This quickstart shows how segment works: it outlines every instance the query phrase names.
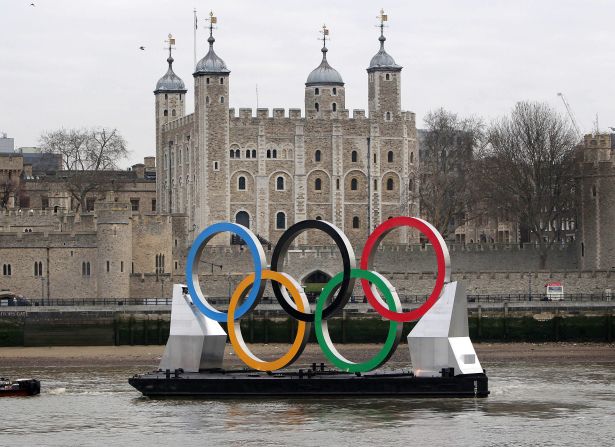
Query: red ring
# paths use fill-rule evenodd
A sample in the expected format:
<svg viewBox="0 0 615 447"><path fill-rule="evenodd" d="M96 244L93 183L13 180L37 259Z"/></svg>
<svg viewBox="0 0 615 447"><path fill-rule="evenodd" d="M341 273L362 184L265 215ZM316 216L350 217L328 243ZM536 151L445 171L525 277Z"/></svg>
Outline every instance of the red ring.
<svg viewBox="0 0 615 447"><path fill-rule="evenodd" d="M370 259L371 252L388 233L397 227L406 226L418 229L426 236L432 245L436 255L438 271L435 285L428 299L419 308L406 312L399 313L390 310L383 306L373 293L368 281L361 279L361 284L368 301L377 312L385 318L398 322L408 322L418 320L433 306L438 299L445 283L449 278L446 268L450 269L450 259L448 255L448 249L442 237L432 225L421 219L413 217L401 216L386 220L371 233L366 242L361 257L360 268L364 270L372 270Z"/></svg>

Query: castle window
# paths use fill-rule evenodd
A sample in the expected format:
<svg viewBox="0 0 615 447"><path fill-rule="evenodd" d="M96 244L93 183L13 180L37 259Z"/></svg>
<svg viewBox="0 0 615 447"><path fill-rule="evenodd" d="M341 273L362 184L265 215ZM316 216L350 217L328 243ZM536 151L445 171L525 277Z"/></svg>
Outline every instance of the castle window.
<svg viewBox="0 0 615 447"><path fill-rule="evenodd" d="M319 103L315 103L315 109L318 113L319 109Z"/></svg>
<svg viewBox="0 0 615 447"><path fill-rule="evenodd" d="M130 200L131 206L131 210L134 212L139 211L139 199L137 198L131 198Z"/></svg>
<svg viewBox="0 0 615 447"><path fill-rule="evenodd" d="M166 118L168 115L168 110L164 110L163 114Z"/></svg>
<svg viewBox="0 0 615 447"><path fill-rule="evenodd" d="M340 180L338 177L336 180L336 189L339 190L340 188Z"/></svg>
<svg viewBox="0 0 615 447"><path fill-rule="evenodd" d="M122 261L120 261L120 272L123 273L124 271L124 262Z"/></svg>
<svg viewBox="0 0 615 447"><path fill-rule="evenodd" d="M320 191L322 188L322 182L320 178L316 178L315 181L315 190Z"/></svg>
<svg viewBox="0 0 615 447"><path fill-rule="evenodd" d="M352 151L351 156L351 161L353 162L357 162L358 156L357 151Z"/></svg>
<svg viewBox="0 0 615 447"><path fill-rule="evenodd" d="M224 96L221 96L220 99L220 103L223 104L224 104Z"/></svg>
<svg viewBox="0 0 615 447"><path fill-rule="evenodd" d="M235 158L240 158L240 151L241 150L237 149L235 151Z"/></svg>
<svg viewBox="0 0 615 447"><path fill-rule="evenodd" d="M412 151L410 154L410 162L413 163L414 163L414 154Z"/></svg>
<svg viewBox="0 0 615 447"><path fill-rule="evenodd" d="M581 256L584 257L585 250L584 243L583 241L581 244Z"/></svg>
<svg viewBox="0 0 615 447"><path fill-rule="evenodd" d="M174 118L176 115L176 110L174 109L172 109L172 112L171 114Z"/></svg>
<svg viewBox="0 0 615 447"><path fill-rule="evenodd" d="M238 190L246 190L246 178L242 176L241 175L238 179Z"/></svg>
<svg viewBox="0 0 615 447"><path fill-rule="evenodd" d="M356 178L352 178L351 181L351 190L357 190L358 188L358 182Z"/></svg>
<svg viewBox="0 0 615 447"><path fill-rule="evenodd" d="M355 229L359 229L360 227L360 221L358 216L354 216L352 220L352 228Z"/></svg>
<svg viewBox="0 0 615 447"><path fill-rule="evenodd" d="M157 254L155 258L155 270L157 274L161 274L164 273L164 255L160 254Z"/></svg>
<svg viewBox="0 0 615 447"><path fill-rule="evenodd" d="M205 100L207 106L208 104L209 106L209 96L206 96L206 102Z"/></svg>
<svg viewBox="0 0 615 447"><path fill-rule="evenodd" d="M182 99L182 94L180 94L179 96L180 102Z"/></svg>
<svg viewBox="0 0 615 447"><path fill-rule="evenodd" d="M276 215L276 229L286 229L286 216L284 212L278 212Z"/></svg>
<svg viewBox="0 0 615 447"><path fill-rule="evenodd" d="M82 265L82 276L90 276L91 272L90 267L90 262L83 262Z"/></svg>
<svg viewBox="0 0 615 447"><path fill-rule="evenodd" d="M106 261L106 271L109 272L110 272L110 261Z"/></svg>
<svg viewBox="0 0 615 447"><path fill-rule="evenodd" d="M337 95L337 91L336 87L333 87L332 89L332 93L333 95Z"/></svg>
<svg viewBox="0 0 615 447"><path fill-rule="evenodd" d="M155 212L156 211L156 207L157 203L156 204L156 199L152 199L151 206L151 211Z"/></svg>
<svg viewBox="0 0 615 447"><path fill-rule="evenodd" d="M221 85L224 84L224 78L220 78L219 82Z"/></svg>
<svg viewBox="0 0 615 447"><path fill-rule="evenodd" d="M243 226L247 228L250 228L250 218L249 214L245 211L240 211L236 213L235 220L236 223Z"/></svg>
<svg viewBox="0 0 615 447"><path fill-rule="evenodd" d="M246 158L250 158L251 154L250 150L246 150L245 152L245 156Z"/></svg>
<svg viewBox="0 0 615 447"><path fill-rule="evenodd" d="M164 97L166 101L168 98L168 94L165 93Z"/></svg>
<svg viewBox="0 0 615 447"><path fill-rule="evenodd" d="M230 150L230 158L234 158L235 152L234 150Z"/></svg>
<svg viewBox="0 0 615 447"><path fill-rule="evenodd" d="M277 159L277 150L275 149L273 149L272 153L272 157L273 159Z"/></svg>
<svg viewBox="0 0 615 447"><path fill-rule="evenodd" d="M385 76L385 78L387 81L390 80L390 74L387 73Z"/></svg>
<svg viewBox="0 0 615 447"><path fill-rule="evenodd" d="M332 103L332 110L334 113L337 109L337 105L336 103Z"/></svg>
<svg viewBox="0 0 615 447"><path fill-rule="evenodd" d="M285 190L284 189L284 177L280 176L276 178L276 190L281 191Z"/></svg>
<svg viewBox="0 0 615 447"><path fill-rule="evenodd" d="M316 215L316 220L322 220L322 217L318 215L317 217Z"/></svg>
<svg viewBox="0 0 615 447"><path fill-rule="evenodd" d="M394 188L394 180L391 178L390 177L387 181L386 186L388 191L392 191Z"/></svg>
<svg viewBox="0 0 615 447"><path fill-rule="evenodd" d="M210 78L206 78L206 84L210 84Z"/></svg>
<svg viewBox="0 0 615 447"><path fill-rule="evenodd" d="M315 96L316 95L319 95L320 93L319 89L317 86L314 91Z"/></svg>
<svg viewBox="0 0 615 447"><path fill-rule="evenodd" d="M387 154L387 160L390 164L391 163L394 161L394 155L392 151L389 151Z"/></svg>
<svg viewBox="0 0 615 447"><path fill-rule="evenodd" d="M374 179L373 183L374 191L377 191L378 189L378 184L377 179Z"/></svg>
<svg viewBox="0 0 615 447"><path fill-rule="evenodd" d="M3 275L6 276L11 276L11 265L9 264L3 264Z"/></svg>
<svg viewBox="0 0 615 447"><path fill-rule="evenodd" d="M315 155L315 162L320 162L321 160L321 152L320 150L316 150Z"/></svg>
<svg viewBox="0 0 615 447"><path fill-rule="evenodd" d="M597 190L596 185L593 185L592 188L592 196L595 197L596 197L597 193Z"/></svg>
<svg viewBox="0 0 615 447"><path fill-rule="evenodd" d="M178 269L178 263L176 260L174 263L174 267L177 272Z"/></svg>
<svg viewBox="0 0 615 447"><path fill-rule="evenodd" d="M386 119L388 121L392 120L391 119L391 114L390 112L386 112L385 120Z"/></svg>
<svg viewBox="0 0 615 447"><path fill-rule="evenodd" d="M271 157L271 150L268 149L266 153L266 158L270 159Z"/></svg>
<svg viewBox="0 0 615 447"><path fill-rule="evenodd" d="M257 158L256 155L256 149L253 149L252 152L252 158L255 158L253 159Z"/></svg>
<svg viewBox="0 0 615 447"><path fill-rule="evenodd" d="M219 165L218 161L214 161L213 164L213 169L214 171L218 171L219 169Z"/></svg>
<svg viewBox="0 0 615 447"><path fill-rule="evenodd" d="M135 272L134 262L131 262L131 273L134 274Z"/></svg>

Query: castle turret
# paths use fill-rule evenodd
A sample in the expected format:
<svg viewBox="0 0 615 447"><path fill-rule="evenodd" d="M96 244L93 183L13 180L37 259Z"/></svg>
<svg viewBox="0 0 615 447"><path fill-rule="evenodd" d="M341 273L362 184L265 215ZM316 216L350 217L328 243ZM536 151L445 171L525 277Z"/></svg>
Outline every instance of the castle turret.
<svg viewBox="0 0 615 447"><path fill-rule="evenodd" d="M200 231L210 222L229 220L229 169L228 153L229 141L229 84L230 72L225 63L214 51L213 24L217 23L217 18L210 12L210 34L208 39L209 50L205 57L198 62L194 73L195 87L195 124L198 137L198 165L196 170L198 177L196 188L198 192L196 198L195 223Z"/></svg>
<svg viewBox="0 0 615 447"><path fill-rule="evenodd" d="M326 42L329 31L324 24L321 32L323 35L322 60L319 66L310 73L305 84L305 105L306 115L310 112L322 112L326 111L333 112L334 116L337 111L345 109L345 94L344 83L341 76L338 71L331 67L327 60L327 51Z"/></svg>
<svg viewBox="0 0 615 447"><path fill-rule="evenodd" d="M165 75L158 81L154 92L155 96L156 120L156 157L158 161L157 168L157 210L160 212L171 212L170 195L170 177L169 173L170 159L168 153L169 141L162 141L162 127L167 123L185 115L185 95L187 91L183 82L174 72L172 66L174 60L172 56L172 49L176 40L169 33L168 47L169 53L167 60L169 66Z"/></svg>
<svg viewBox="0 0 615 447"><path fill-rule="evenodd" d="M402 67L396 64L393 58L385 51L384 44L386 40L384 33L384 22L387 21L387 16L381 10L381 34L379 38L380 44L380 50L373 56L367 69L368 75L368 92L369 112L370 118L382 119L390 121L399 116L401 112L401 73Z"/></svg>

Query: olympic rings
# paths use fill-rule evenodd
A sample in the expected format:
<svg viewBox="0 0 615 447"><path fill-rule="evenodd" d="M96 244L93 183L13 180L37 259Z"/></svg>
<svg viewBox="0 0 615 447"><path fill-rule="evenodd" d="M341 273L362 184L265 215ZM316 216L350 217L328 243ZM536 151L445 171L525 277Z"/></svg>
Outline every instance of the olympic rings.
<svg viewBox="0 0 615 447"><path fill-rule="evenodd" d="M417 320L421 317L433 306L440 296L445 282L450 282L450 258L447 246L439 232L429 223L421 219L413 217L402 216L389 219L378 226L369 236L364 247L359 268L372 271L374 260L371 252L377 250L379 244L389 232L398 227L403 226L415 228L422 232L428 239L432 245L436 255L438 271L435 285L428 299L418 308L409 312L401 313L385 308L373 284L371 285L365 279L361 279L361 284L367 299L377 312L387 319L399 322L408 322Z"/></svg>
<svg viewBox="0 0 615 447"><path fill-rule="evenodd" d="M353 291L355 280L351 276L351 271L356 265L356 261L354 251L350 242L343 232L333 224L323 220L306 220L297 223L288 228L280 238L273 252L271 259L271 270L278 271L278 264L284 264L279 260L284 257L292 241L299 235L309 229L319 229L331 237L340 251L343 264L343 276L339 290L329 306L322 312L322 318L326 320L343 308L347 303ZM314 322L314 315L298 311L292 304L288 296L277 283L272 283L272 288L278 301L287 313L297 320L309 322Z"/></svg>
<svg viewBox="0 0 615 447"><path fill-rule="evenodd" d="M255 274L250 274L238 285L233 294L229 305L227 326L231 342L237 355L247 366L260 371L271 371L281 369L293 363L302 353L309 337L310 323L299 321L295 339L289 351L282 357L274 361L264 361L255 356L246 345L241 334L240 319L235 317L235 312L238 302L245 298L246 290L255 282ZM299 311L309 310L309 303L300 285L289 274L267 270L262 270L262 279L275 281L289 290Z"/></svg>
<svg viewBox="0 0 615 447"><path fill-rule="evenodd" d="M218 322L227 322L227 315L217 310L207 302L202 292L198 276L198 264L206 244L215 236L220 233L227 232L235 233L245 241L251 253L254 264L254 271L255 275L254 284L247 298L237 311L236 318L240 318L255 307L262 296L265 284L261 281L262 273L266 264L265 256L263 248L256 236L247 228L239 224L227 222L220 222L210 226L200 233L192 245L187 258L186 275L188 290L195 304L204 315Z"/></svg>
<svg viewBox="0 0 615 447"><path fill-rule="evenodd" d="M333 224L320 220L308 220L296 223L283 233L272 254L270 269L266 269L266 262L263 248L258 239L249 229L238 224L223 222L217 223L205 229L195 240L189 252L186 273L189 292L198 309L206 316L218 322L227 322L229 337L237 355L247 365L255 370L268 371L280 369L292 364L302 353L309 337L311 322L315 322L315 334L323 353L337 368L350 372L367 372L382 366L393 354L399 343L404 322L416 320L423 316L437 301L445 283L450 281L450 256L444 240L434 227L422 219L411 217L396 217L388 220L377 227L367 239L360 262L360 269L356 268L355 254L347 237ZM373 271L374 255L380 243L391 230L403 226L416 228L426 236L432 245L436 255L438 271L435 285L427 301L415 310L404 313L397 293L391 283L379 273ZM354 363L342 356L331 341L327 320L342 309L348 302L357 279L359 279L368 301L379 314L389 321L389 331L384 345L377 355L362 363ZM246 242L254 263L254 271L241 281L232 295L227 313L216 310L205 298L201 289L198 276L198 263L206 245L213 237L224 232L235 233ZM295 238L308 229L318 229L330 236L340 250L344 268L326 284L317 301L315 312L311 314L309 304L300 284L287 274L278 270L283 263L291 243ZM277 360L271 361L261 360L250 351L244 342L240 327L240 319L258 304L263 294L266 280L272 281L272 288L279 303L287 313L298 321L297 333L289 351ZM328 298L335 293L330 305L325 307Z"/></svg>
<svg viewBox="0 0 615 447"><path fill-rule="evenodd" d="M342 272L329 281L319 296L315 311L315 331L318 342L326 357L336 366L340 369L349 372L367 372L382 366L394 353L399 343L402 334L403 324L391 320L388 334L384 345L377 355L368 361L361 363L355 363L348 360L335 348L329 334L327 321L322 319L322 310L325 302L334 289L342 280ZM388 305L396 312L402 309L398 295L388 280L378 273L354 268L351 272L351 277L369 281L381 290L384 294Z"/></svg>

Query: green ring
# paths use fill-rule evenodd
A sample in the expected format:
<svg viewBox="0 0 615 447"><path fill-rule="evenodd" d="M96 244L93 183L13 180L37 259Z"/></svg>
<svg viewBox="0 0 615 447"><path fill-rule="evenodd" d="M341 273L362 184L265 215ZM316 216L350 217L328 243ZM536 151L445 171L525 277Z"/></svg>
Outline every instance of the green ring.
<svg viewBox="0 0 615 447"><path fill-rule="evenodd" d="M355 363L348 360L339 353L331 340L328 329L327 320L322 319L323 308L326 301L333 292L336 286L342 282L344 272L340 272L329 281L321 292L316 304L314 326L316 337L323 352L330 362L341 370L349 372L366 372L374 370L381 366L391 357L398 345L402 332L403 324L391 320L387 338L382 348L376 356L363 363ZM381 275L371 271L359 269L351 269L351 278L365 279L375 285L383 294L389 309L399 313L402 309L399 300L390 283Z"/></svg>

